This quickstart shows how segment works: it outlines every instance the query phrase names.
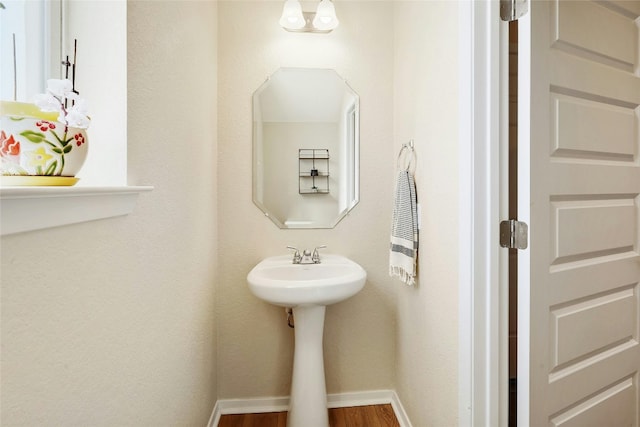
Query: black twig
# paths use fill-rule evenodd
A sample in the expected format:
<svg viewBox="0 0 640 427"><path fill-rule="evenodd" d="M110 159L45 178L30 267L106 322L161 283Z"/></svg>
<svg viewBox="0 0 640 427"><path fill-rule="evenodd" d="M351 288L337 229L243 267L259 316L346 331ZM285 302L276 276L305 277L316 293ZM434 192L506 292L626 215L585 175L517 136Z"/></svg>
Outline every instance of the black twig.
<svg viewBox="0 0 640 427"><path fill-rule="evenodd" d="M69 66L70 68L71 64L69 61L69 56L67 55L65 60L60 63L65 67L65 78L68 78L69 70Z"/></svg>
<svg viewBox="0 0 640 427"><path fill-rule="evenodd" d="M68 79L69 72L69 68L71 65L71 63L69 61L69 56L67 55L65 60L60 63L65 67L65 79ZM64 107L67 108L67 102L65 98Z"/></svg>
<svg viewBox="0 0 640 427"><path fill-rule="evenodd" d="M76 90L75 85L76 69L77 49L77 39L74 39L74 52L72 68L72 92L78 95L79 95L79 91ZM74 102L73 100L72 105L75 104L75 100Z"/></svg>

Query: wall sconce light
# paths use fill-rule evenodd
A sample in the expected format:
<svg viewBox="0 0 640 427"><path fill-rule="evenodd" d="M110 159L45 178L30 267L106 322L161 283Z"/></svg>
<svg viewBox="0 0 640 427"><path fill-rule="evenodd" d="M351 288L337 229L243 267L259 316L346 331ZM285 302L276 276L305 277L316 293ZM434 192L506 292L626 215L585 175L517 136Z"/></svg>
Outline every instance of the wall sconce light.
<svg viewBox="0 0 640 427"><path fill-rule="evenodd" d="M286 31L296 32L329 33L338 26L339 22L335 13L335 8L331 0L321 0L317 8L316 12L303 12L299 0L286 0L279 23Z"/></svg>

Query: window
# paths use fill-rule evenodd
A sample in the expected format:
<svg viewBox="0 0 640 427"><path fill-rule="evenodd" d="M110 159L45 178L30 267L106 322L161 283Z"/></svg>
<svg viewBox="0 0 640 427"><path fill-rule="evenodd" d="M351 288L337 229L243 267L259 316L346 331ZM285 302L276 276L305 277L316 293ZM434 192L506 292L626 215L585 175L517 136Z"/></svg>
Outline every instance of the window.
<svg viewBox="0 0 640 427"><path fill-rule="evenodd" d="M62 209L65 205L73 211L83 211L88 214L85 219L71 215L78 222L105 217L103 212L97 217L98 212L83 205L91 193L92 204L102 197L112 197L120 192L131 209L131 195L152 187L127 187L127 19L126 0L114 0L107 2L94 2L75 0L0 0L5 8L0 10L2 44L0 54L3 59L13 57L13 32L16 36L17 88L17 101L31 101L35 94L43 92L46 78L62 78L61 61L68 56L73 63L74 45L77 39L76 88L88 102L92 123L88 131L90 148L88 158L78 176L80 180L75 187L40 188L14 187L0 189L2 215L1 232L5 234L45 227L15 226L8 222L25 221L24 209L52 212L39 204L52 203L51 208ZM1 99L13 99L13 61L2 61L1 75ZM111 216L124 214L124 207L117 207ZM34 221L35 226L43 221ZM45 226L63 225L56 223Z"/></svg>

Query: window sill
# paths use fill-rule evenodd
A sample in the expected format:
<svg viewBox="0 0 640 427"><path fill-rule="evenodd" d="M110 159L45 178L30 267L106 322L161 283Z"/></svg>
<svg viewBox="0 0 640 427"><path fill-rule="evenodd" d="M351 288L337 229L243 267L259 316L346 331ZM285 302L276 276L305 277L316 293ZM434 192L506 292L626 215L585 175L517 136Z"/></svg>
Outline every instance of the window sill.
<svg viewBox="0 0 640 427"><path fill-rule="evenodd" d="M139 194L153 190L152 186L120 186L116 187L0 187L0 235L6 235L108 218L125 215L132 212Z"/></svg>

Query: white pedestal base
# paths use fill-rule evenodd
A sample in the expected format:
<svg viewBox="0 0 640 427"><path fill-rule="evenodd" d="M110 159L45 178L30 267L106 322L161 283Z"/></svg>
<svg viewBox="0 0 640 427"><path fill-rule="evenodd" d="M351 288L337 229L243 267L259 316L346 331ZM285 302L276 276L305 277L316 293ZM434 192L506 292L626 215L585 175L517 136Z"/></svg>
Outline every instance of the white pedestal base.
<svg viewBox="0 0 640 427"><path fill-rule="evenodd" d="M326 307L313 305L293 308L295 327L294 357L291 392L289 410L287 418L287 427L329 427L323 356L323 347L322 343L325 312Z"/></svg>

